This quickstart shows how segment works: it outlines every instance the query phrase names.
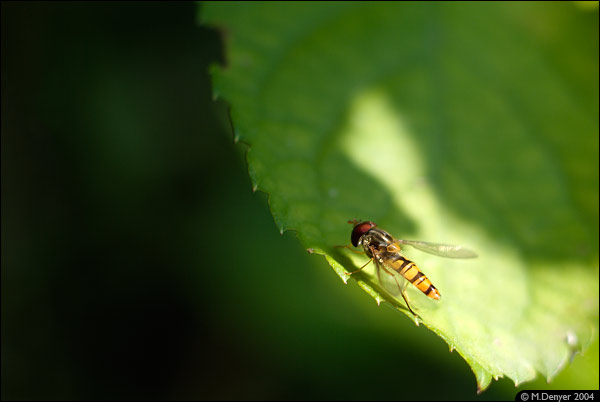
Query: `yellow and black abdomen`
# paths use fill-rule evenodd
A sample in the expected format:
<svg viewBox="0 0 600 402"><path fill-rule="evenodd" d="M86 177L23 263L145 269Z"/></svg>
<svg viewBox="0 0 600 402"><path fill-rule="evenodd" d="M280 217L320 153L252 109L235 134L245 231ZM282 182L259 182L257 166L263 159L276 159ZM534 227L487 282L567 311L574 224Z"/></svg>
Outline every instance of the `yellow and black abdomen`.
<svg viewBox="0 0 600 402"><path fill-rule="evenodd" d="M427 296L438 301L442 297L437 289L420 269L411 261L402 256L399 253L394 256L394 261L389 261L389 265L397 272L414 285Z"/></svg>

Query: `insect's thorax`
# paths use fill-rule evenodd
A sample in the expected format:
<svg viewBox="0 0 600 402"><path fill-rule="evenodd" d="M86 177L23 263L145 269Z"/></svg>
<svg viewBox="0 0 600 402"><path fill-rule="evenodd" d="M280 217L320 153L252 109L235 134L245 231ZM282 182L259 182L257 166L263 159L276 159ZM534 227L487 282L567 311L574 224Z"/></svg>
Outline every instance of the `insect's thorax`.
<svg viewBox="0 0 600 402"><path fill-rule="evenodd" d="M372 249L377 252L382 252L390 245L394 242L394 238L390 234L383 230L378 228L373 228L368 231L361 237L359 241L359 245L362 245L365 252L369 257L373 258Z"/></svg>

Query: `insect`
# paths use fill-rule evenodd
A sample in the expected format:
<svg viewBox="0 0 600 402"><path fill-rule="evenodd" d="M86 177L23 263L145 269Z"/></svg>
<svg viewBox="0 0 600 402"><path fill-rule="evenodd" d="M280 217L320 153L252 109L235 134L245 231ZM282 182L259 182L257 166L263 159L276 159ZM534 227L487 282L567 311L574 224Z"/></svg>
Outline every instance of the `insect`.
<svg viewBox="0 0 600 402"><path fill-rule="evenodd" d="M347 222L354 225L351 235L351 242L354 247L362 246L364 253L371 259L357 270L347 275L351 275L360 271L373 261L375 265L378 279L381 285L393 295L401 294L410 312L417 317L409 302L405 291L409 282L431 299L438 300L442 297L438 290L414 262L404 257L401 253L401 244L406 244L422 251L443 257L452 258L476 258L477 254L461 246L406 240L396 239L387 232L377 227L374 222L352 220ZM352 251L363 254L362 252L351 249Z"/></svg>

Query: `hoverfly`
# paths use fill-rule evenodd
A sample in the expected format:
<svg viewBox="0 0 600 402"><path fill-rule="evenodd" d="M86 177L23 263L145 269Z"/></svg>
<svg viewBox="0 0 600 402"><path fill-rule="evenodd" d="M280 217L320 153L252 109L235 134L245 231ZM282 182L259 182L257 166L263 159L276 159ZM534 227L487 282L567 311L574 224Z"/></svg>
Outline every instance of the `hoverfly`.
<svg viewBox="0 0 600 402"><path fill-rule="evenodd" d="M408 282L410 282L431 299L438 300L442 297L438 290L418 267L415 263L402 256L400 245L405 244L422 251L443 257L452 258L476 258L477 254L461 246L407 240L395 239L387 232L377 227L376 223L369 221L359 222L355 219L347 222L354 225L351 235L351 242L354 247L362 246L364 253L371 259L358 270L347 274L351 275L360 271L373 261L376 268L377 277L382 287L393 295L401 294L410 312L416 317L418 316L411 307L405 292ZM350 249L355 252L363 254L362 252Z"/></svg>

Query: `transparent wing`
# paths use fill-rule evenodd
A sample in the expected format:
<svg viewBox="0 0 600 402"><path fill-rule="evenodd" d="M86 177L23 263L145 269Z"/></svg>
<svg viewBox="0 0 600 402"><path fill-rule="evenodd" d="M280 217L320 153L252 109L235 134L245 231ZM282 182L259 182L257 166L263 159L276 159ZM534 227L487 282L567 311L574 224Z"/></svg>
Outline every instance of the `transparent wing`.
<svg viewBox="0 0 600 402"><path fill-rule="evenodd" d="M378 280L384 290L391 294L393 296L397 296L401 294L404 278L399 275L396 275L394 270L387 268L382 264L375 259L374 259L377 275Z"/></svg>
<svg viewBox="0 0 600 402"><path fill-rule="evenodd" d="M476 253L468 249L458 245L453 245L407 240L396 240L397 243L409 245L419 250L442 257L451 258L474 258L478 257Z"/></svg>

